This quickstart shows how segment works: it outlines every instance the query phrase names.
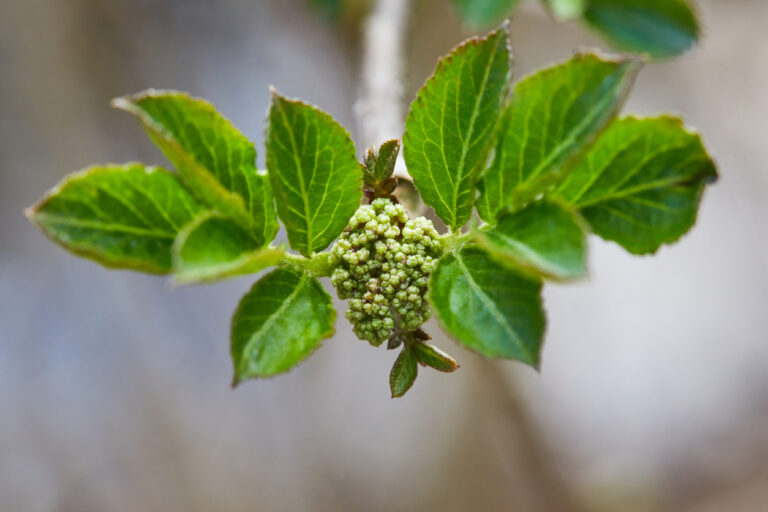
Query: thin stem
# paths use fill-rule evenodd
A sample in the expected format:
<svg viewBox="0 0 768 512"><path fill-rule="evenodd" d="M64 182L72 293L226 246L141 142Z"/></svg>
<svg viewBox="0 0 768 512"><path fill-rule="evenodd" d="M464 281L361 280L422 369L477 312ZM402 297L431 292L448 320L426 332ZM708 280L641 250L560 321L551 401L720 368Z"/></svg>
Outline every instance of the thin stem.
<svg viewBox="0 0 768 512"><path fill-rule="evenodd" d="M332 271L330 258L331 256L330 252L315 253L310 259L303 256L289 253L285 253L279 265L290 267L304 271L315 277L326 277L330 276Z"/></svg>

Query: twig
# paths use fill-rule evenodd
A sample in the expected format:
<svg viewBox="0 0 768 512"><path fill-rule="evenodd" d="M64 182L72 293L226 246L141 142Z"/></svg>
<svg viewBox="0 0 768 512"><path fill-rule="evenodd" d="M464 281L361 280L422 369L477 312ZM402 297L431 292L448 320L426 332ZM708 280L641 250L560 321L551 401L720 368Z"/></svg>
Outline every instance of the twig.
<svg viewBox="0 0 768 512"><path fill-rule="evenodd" d="M390 139L401 137L403 132L403 84L402 77L404 73L406 31L409 12L409 0L376 0L364 27L360 92L355 108L360 134L361 148L366 149ZM401 177L410 178L400 157L396 165L394 174Z"/></svg>

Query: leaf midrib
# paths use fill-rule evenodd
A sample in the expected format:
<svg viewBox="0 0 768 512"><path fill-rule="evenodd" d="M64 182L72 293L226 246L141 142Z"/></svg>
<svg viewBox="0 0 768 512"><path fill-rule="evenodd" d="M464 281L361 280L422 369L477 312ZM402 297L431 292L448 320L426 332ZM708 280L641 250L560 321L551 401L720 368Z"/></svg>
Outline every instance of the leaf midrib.
<svg viewBox="0 0 768 512"><path fill-rule="evenodd" d="M244 356L252 351L253 347L258 341L258 339L264 331L271 327L288 307L298 294L308 277L306 274L301 276L299 281L293 291L271 315L264 322L261 327L254 332L249 338L243 349L242 355ZM247 372L249 368L247 362L253 358L244 357L243 362L245 362L245 369L242 364L241 362L240 374Z"/></svg>
<svg viewBox="0 0 768 512"><path fill-rule="evenodd" d="M465 275L469 284L472 289L480 299L482 303L486 306L495 318L504 328L509 334L512 339L517 345L520 352L527 356L531 361L535 361L531 354L525 346L517 334L508 324L505 317L475 281L463 260L459 251L455 251L454 256L460 268Z"/></svg>
<svg viewBox="0 0 768 512"><path fill-rule="evenodd" d="M296 166L300 189L301 197L304 209L304 217L307 228L305 233L306 237L307 250L310 254L314 252L312 246L312 228L309 209L309 197L307 192L303 174L303 167L298 157L298 149L294 133L293 128L288 119L282 104L284 100L280 97L276 102L282 118L288 131L291 144L293 148L292 157ZM305 122L308 123L309 121L305 116Z"/></svg>
<svg viewBox="0 0 768 512"><path fill-rule="evenodd" d="M529 263L543 270L545 269L554 275L569 274L570 272L566 267L554 261L543 256L541 252L535 249L531 246L509 235L498 230L494 230L491 234L497 236L505 243L510 246L510 252L518 251L517 255L512 254L513 258L519 260L524 260L520 263Z"/></svg>
<svg viewBox="0 0 768 512"><path fill-rule="evenodd" d="M42 212L38 212L35 216L38 220L43 222L47 221L54 224L93 229L108 232L118 232L156 238L175 239L175 233L154 230L121 224L109 223L79 219Z"/></svg>
<svg viewBox="0 0 768 512"><path fill-rule="evenodd" d="M488 79L490 70L493 66L499 44L497 40L493 47L493 51L490 56L481 82L480 93L476 95L476 99L465 139L462 145L462 153L459 162L457 179L452 183L453 187L452 202L453 203L451 228L455 227L457 215L458 201L458 193L459 187L464 179L464 168L466 164L466 156L472 143L472 136L477 118L479 114L479 105L485 97ZM441 148L445 159L445 153L444 144Z"/></svg>
<svg viewBox="0 0 768 512"><path fill-rule="evenodd" d="M567 153L576 143L576 138L585 131L586 127L590 125L603 114L603 109L607 103L612 102L618 96L620 99L621 95L611 94L609 95L604 95L589 115L584 118L570 133L566 139L553 148L548 157L538 164L529 175L525 181L529 181L538 176L541 172L547 168L563 154ZM623 86L624 81L622 78L621 82ZM608 78L606 77L603 82Z"/></svg>

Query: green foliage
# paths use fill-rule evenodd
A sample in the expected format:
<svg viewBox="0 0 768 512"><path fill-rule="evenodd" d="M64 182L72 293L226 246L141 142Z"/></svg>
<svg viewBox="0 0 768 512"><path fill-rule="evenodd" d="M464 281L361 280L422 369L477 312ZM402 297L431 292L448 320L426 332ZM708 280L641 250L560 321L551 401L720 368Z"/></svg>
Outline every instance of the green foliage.
<svg viewBox="0 0 768 512"><path fill-rule="evenodd" d="M630 117L615 122L583 158L557 192L560 197L579 209L597 234L606 239L615 241L634 254L654 253L662 244L675 242L694 225L701 195L705 184L716 179L715 165L704 148L699 136L686 131L679 119L668 117L640 119Z"/></svg>
<svg viewBox="0 0 768 512"><path fill-rule="evenodd" d="M287 371L310 355L319 345L322 340L331 337L334 333L335 311L332 306L331 299L317 280L306 273L288 269L278 269L261 278L241 300L233 316L231 331L231 353L235 369L233 386L246 379L260 377L270 377Z"/></svg>
<svg viewBox="0 0 768 512"><path fill-rule="evenodd" d="M173 249L174 281L178 284L184 284L219 280L228 277L257 272L281 262L285 253L283 249L271 247L263 247L260 241L249 231L230 219L218 215L210 211L203 213L186 225L177 236Z"/></svg>
<svg viewBox="0 0 768 512"><path fill-rule="evenodd" d="M271 191L265 173L257 173L255 166L256 153L253 144L232 126L230 122L218 113L210 103L179 92L149 90L139 94L113 100L113 105L134 115L138 118L150 137L174 165L194 193L206 203L223 214L232 217L245 226L254 231L254 235L264 244L272 240L277 232L277 227Z"/></svg>
<svg viewBox="0 0 768 512"><path fill-rule="evenodd" d="M436 346L424 343L414 343L413 349L419 363L424 366L428 366L434 369L445 372L451 372L456 370L459 366L457 362L450 356L441 350Z"/></svg>
<svg viewBox="0 0 768 512"><path fill-rule="evenodd" d="M700 29L694 12L687 0L589 0L584 16L585 21L600 33L612 44L618 48L632 52L645 53L657 58L670 57L686 52L698 40Z"/></svg>
<svg viewBox="0 0 768 512"><path fill-rule="evenodd" d="M482 192L477 204L478 211L482 219L490 223L507 203L523 202L545 190L565 172L571 162L617 114L633 83L640 66L636 61L624 59L608 59L582 52L563 64L539 72L521 81L515 88L513 98L506 110L498 134L493 162L479 185Z"/></svg>
<svg viewBox="0 0 768 512"><path fill-rule="evenodd" d="M455 8L463 22L472 27L483 27L497 23L507 15L519 2L519 0L452 0Z"/></svg>
<svg viewBox="0 0 768 512"><path fill-rule="evenodd" d="M130 269L153 273L168 273L171 269L171 247L176 236L185 225L203 209L183 187L176 176L163 169L133 163L124 165L94 166L68 176L36 205L27 210L27 215L54 241L74 253L94 260L108 267Z"/></svg>
<svg viewBox="0 0 768 512"><path fill-rule="evenodd" d="M545 318L540 295L542 284L539 279L529 277L507 266L499 264L485 252L476 247L467 246L447 254L441 259L432 275L429 286L429 297L440 322L450 335L469 348L489 357L499 357L519 360L538 368L543 334L545 327Z"/></svg>
<svg viewBox="0 0 768 512"><path fill-rule="evenodd" d="M394 191L398 183L397 178L392 176L401 145L399 140L395 139L384 142L377 151L375 148L370 148L366 153L363 170L364 189L367 197L370 199L389 197Z"/></svg>
<svg viewBox="0 0 768 512"><path fill-rule="evenodd" d="M396 360L390 373L390 385L392 398L401 397L411 388L417 376L418 370L418 360L412 347L406 345L402 350Z"/></svg>
<svg viewBox="0 0 768 512"><path fill-rule="evenodd" d="M581 18L585 24L603 36L609 43L622 50L645 54L655 58L673 57L687 51L699 39L700 29L694 10L688 0L542 0L543 4L557 21L568 21ZM455 8L463 22L470 27L487 26L498 23L510 14L518 4L518 0L452 0Z"/></svg>
<svg viewBox="0 0 768 512"><path fill-rule="evenodd" d="M440 236L427 218L410 218L394 193L397 179L392 175L401 143L394 139L368 151L360 165L348 133L333 118L310 105L272 93L266 141L267 172L255 169L255 147L208 103L182 93L153 91L115 100L115 105L134 114L179 173L136 164L95 166L68 177L26 213L57 244L109 267L170 274L177 284L215 281L278 267L258 280L237 306L230 329L235 384L251 378L269 377L290 370L334 333L335 310L317 277L330 277L340 299L349 299L347 315L358 338L401 351L389 375L392 397L402 396L415 382L419 365L450 373L458 368L456 360L428 342L430 336L421 328L433 310L443 329L465 347L487 356L519 360L538 368L545 326L541 295L544 280L564 281L586 274L586 229L641 255L678 240L693 225L704 187L716 178L716 169L699 138L674 117L615 119L640 67L636 59L606 57L585 53L522 80L507 100L511 64L506 26L483 38L468 40L443 59L418 95L407 118L403 146L405 161L421 195L450 228ZM270 244L278 228L278 212L293 250ZM484 224L468 223L474 205ZM363 195L373 204L359 206Z"/></svg>
<svg viewBox="0 0 768 512"><path fill-rule="evenodd" d="M545 276L557 279L568 279L583 276L586 272L586 237L581 221L576 214L552 202L540 201L531 204L517 211L502 214L495 226L475 232L476 242L503 263L530 269Z"/></svg>
<svg viewBox="0 0 768 512"><path fill-rule="evenodd" d="M325 248L339 235L360 203L360 191L362 176L361 165L357 162L354 146L347 131L329 115L300 101L287 99L273 91L267 136L267 165L276 195L279 216L286 228L291 247L307 257Z"/></svg>
<svg viewBox="0 0 768 512"><path fill-rule="evenodd" d="M441 60L434 74L420 90L407 117L404 138L404 158L414 182L425 203L433 207L438 216L452 229L460 228L471 216L474 197L474 185L479 165L483 164L508 86L510 74L510 57L506 25L482 39L470 39Z"/></svg>

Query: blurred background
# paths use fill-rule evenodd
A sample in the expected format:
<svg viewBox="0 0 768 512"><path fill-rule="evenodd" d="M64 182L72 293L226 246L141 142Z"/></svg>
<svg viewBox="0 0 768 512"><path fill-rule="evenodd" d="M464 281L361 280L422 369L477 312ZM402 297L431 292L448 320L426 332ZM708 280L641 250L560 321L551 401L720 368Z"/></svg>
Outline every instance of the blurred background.
<svg viewBox="0 0 768 512"><path fill-rule="evenodd" d="M625 110L640 113L678 112L701 133L720 167L721 180L705 194L697 226L677 244L640 259L603 240L591 239L590 280L544 289L549 322L540 375L516 362L487 362L447 340L433 322L428 329L463 365L454 375L424 371L405 399L390 400L387 377L396 353L373 348L354 338L341 314L335 337L291 374L230 389L229 316L254 278L242 278L216 285L172 289L163 278L105 269L53 246L22 216L22 210L68 173L94 163L132 161L166 164L131 117L108 108L109 98L150 87L183 89L208 99L256 143L263 167L263 132L269 85L322 107L358 135L354 111L360 67L360 12L353 10L334 23L304 0L6 0L0 2L0 508L3 512L178 511L768 511L768 143L764 130L768 105L768 4L761 0L700 1L704 35L700 45L680 58L647 66ZM517 77L567 57L579 46L606 46L577 24L555 24L534 1L525 1L511 25ZM468 35L445 0L412 0L405 92L409 102L438 59Z"/></svg>

